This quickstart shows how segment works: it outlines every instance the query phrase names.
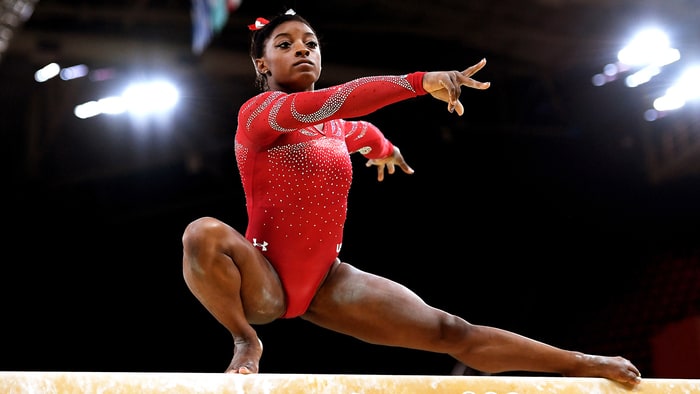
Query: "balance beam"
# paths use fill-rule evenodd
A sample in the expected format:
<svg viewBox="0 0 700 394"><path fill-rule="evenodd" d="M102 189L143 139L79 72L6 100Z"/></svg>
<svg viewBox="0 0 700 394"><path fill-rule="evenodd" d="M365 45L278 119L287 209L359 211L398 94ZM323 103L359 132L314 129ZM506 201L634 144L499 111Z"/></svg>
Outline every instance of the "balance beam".
<svg viewBox="0 0 700 394"><path fill-rule="evenodd" d="M0 372L0 393L5 394L232 394L292 394L296 393L311 394L410 394L436 393L445 394L614 394L620 393L653 394L700 394L700 379L646 379L636 387L630 388L602 378L470 376L370 375L295 374L271 374L239 375L219 373L141 373L119 372Z"/></svg>

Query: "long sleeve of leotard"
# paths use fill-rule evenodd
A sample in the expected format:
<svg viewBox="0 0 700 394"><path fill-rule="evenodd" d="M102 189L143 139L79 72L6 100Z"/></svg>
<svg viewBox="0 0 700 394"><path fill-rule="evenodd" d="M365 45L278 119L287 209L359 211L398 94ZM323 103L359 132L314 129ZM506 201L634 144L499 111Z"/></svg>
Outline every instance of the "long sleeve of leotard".
<svg viewBox="0 0 700 394"><path fill-rule="evenodd" d="M340 121L345 130L345 138L346 144L350 153L359 153L369 159L384 158L390 156L393 152L393 145L374 124L366 121Z"/></svg>
<svg viewBox="0 0 700 394"><path fill-rule="evenodd" d="M271 91L259 94L244 103L239 114L239 130L244 132L242 137L255 145L265 146L273 142L275 135L270 135L269 131L290 132L308 126L322 123L326 120L361 117L396 102L427 94L423 87L422 80L425 72L416 72L401 76L379 76L359 78L346 83L323 89L313 91L288 94L278 91Z"/></svg>

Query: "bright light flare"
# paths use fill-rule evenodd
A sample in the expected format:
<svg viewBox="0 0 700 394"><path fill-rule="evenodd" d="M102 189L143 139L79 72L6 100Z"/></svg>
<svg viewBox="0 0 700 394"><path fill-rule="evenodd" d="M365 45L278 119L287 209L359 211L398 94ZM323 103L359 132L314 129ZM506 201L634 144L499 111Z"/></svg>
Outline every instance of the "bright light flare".
<svg viewBox="0 0 700 394"><path fill-rule="evenodd" d="M36 71L34 75L35 81L40 82L45 82L58 75L59 75L61 68L57 63L51 63L47 65Z"/></svg>
<svg viewBox="0 0 700 394"><path fill-rule="evenodd" d="M618 63L609 64L604 67L603 73L595 74L591 82L597 87L618 79L620 75L633 69L638 70L625 78L625 84L629 87L633 88L648 82L654 77L661 73L663 67L680 60L681 54L679 50L671 47L670 39L663 30L656 28L643 29L623 48L617 53Z"/></svg>
<svg viewBox="0 0 700 394"><path fill-rule="evenodd" d="M139 115L151 113L165 112L173 108L179 100L179 94L174 85L166 81L159 80L150 82L133 84L126 88L122 96L127 106L129 112Z"/></svg>
<svg viewBox="0 0 700 394"><path fill-rule="evenodd" d="M80 78L88 75L89 71L88 67L83 64L73 66L64 68L60 72L60 78L65 81Z"/></svg>
<svg viewBox="0 0 700 394"><path fill-rule="evenodd" d="M655 110L662 111L666 111L675 110L683 107L688 101L700 98L700 66L688 67L674 85L668 88L665 95L660 97L655 100L653 105Z"/></svg>
<svg viewBox="0 0 700 394"><path fill-rule="evenodd" d="M633 38L629 44L618 52L618 60L624 64L636 66L642 66L652 64L658 64L660 58L673 55L667 53L670 48L670 41L666 33L659 29L654 28L641 31Z"/></svg>
<svg viewBox="0 0 700 394"><path fill-rule="evenodd" d="M179 101L179 92L175 85L165 80L156 80L151 82L134 83L128 86L121 95L107 97L94 101L86 102L75 107L74 114L79 118L83 119L103 114L109 114L114 115L128 112L133 115L140 117L168 112L174 108Z"/></svg>

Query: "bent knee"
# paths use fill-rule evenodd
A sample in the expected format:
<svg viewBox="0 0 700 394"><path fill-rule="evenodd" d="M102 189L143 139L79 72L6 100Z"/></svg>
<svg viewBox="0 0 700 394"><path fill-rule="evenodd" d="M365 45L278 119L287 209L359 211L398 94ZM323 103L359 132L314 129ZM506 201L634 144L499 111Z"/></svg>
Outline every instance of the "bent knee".
<svg viewBox="0 0 700 394"><path fill-rule="evenodd" d="M182 242L186 252L198 249L205 245L218 243L230 236L229 234L235 232L231 227L219 220L212 217L202 217L191 222L186 228L182 237Z"/></svg>
<svg viewBox="0 0 700 394"><path fill-rule="evenodd" d="M186 228L182 236L183 254L185 264L192 263L195 261L207 261L214 255L218 253L225 253L235 248L238 243L246 242L245 237L223 222L217 219L210 217L202 217L191 222Z"/></svg>

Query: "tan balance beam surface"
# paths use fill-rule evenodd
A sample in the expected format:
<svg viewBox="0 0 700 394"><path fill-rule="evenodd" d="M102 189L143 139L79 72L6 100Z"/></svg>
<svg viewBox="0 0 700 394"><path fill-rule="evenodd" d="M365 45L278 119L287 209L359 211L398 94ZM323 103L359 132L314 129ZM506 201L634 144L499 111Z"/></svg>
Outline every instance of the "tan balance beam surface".
<svg viewBox="0 0 700 394"><path fill-rule="evenodd" d="M631 388L600 378L477 376L364 375L302 374L273 374L239 375L216 373L141 373L119 372L44 372L34 371L24 372L0 371L0 394L153 394L157 393L180 394L297 394L323 393L328 394L420 394L424 393L457 394L610 394L623 393L650 394L700 394L700 379L645 379L638 387Z"/></svg>

